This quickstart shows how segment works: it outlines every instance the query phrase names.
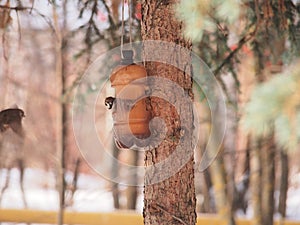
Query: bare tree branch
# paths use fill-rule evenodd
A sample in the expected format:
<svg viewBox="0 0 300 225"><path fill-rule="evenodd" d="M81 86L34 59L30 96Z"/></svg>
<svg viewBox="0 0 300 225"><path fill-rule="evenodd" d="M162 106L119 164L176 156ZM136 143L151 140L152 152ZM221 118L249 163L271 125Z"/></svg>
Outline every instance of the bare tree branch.
<svg viewBox="0 0 300 225"><path fill-rule="evenodd" d="M43 14L33 7L33 5L29 7L25 6L18 6L12 7L4 5L0 5L0 9L4 9L14 11L16 11L17 14L17 16L19 11L28 11L30 15L31 14L33 13L31 12L34 12L43 19L44 19L44 21L48 24L52 31L53 30L54 32L54 28L53 25L50 20L47 16Z"/></svg>

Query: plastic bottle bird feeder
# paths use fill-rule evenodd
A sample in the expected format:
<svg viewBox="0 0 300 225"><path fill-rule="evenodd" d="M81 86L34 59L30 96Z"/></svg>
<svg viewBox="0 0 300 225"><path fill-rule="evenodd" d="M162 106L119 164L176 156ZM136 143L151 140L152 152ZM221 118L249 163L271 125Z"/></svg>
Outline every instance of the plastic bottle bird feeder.
<svg viewBox="0 0 300 225"><path fill-rule="evenodd" d="M113 110L113 122L114 136L116 143L119 148L130 148L135 145L139 147L139 141L150 136L149 123L151 116L150 112L146 109L146 99L144 98L147 87L145 80L147 73L143 66L133 63L133 53L130 49L126 51L123 51L123 57L120 65L114 68L110 77L111 85L115 90L115 98ZM139 82L140 78L143 82Z"/></svg>

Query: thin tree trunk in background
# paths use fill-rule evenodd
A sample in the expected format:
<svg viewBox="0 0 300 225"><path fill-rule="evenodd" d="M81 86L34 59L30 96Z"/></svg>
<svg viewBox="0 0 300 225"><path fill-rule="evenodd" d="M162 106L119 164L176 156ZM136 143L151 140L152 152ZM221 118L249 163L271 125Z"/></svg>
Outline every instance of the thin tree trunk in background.
<svg viewBox="0 0 300 225"><path fill-rule="evenodd" d="M250 168L251 172L250 179L251 197L253 210L253 221L252 225L262 225L262 205L261 190L262 186L261 169L261 158L260 154L261 148L261 140L255 141L257 140L251 140L252 148L251 147L250 162Z"/></svg>
<svg viewBox="0 0 300 225"><path fill-rule="evenodd" d="M217 156L209 168L212 179L213 186L217 211L218 215L223 222L224 220L226 225L235 225L235 221L233 213L231 206L231 202L229 199L227 183L227 175L224 164L223 151L224 153L224 146L217 146L217 140L219 137L217 133L213 133L211 137L213 143L211 149L208 149L209 157L213 158ZM219 106L220 104L215 103L215 106L212 105L217 114L211 126L218 126L223 122L220 120L226 119L221 116L222 114L221 109ZM218 151L221 150L221 152Z"/></svg>
<svg viewBox="0 0 300 225"><path fill-rule="evenodd" d="M55 0L52 7L53 11L53 17L56 41L55 44L56 74L56 78L57 96L59 100L57 107L56 119L57 119L56 142L57 146L56 148L57 154L57 186L59 197L59 207L57 221L57 225L62 225L64 220L65 194L65 162L65 154L67 146L67 137L68 133L67 128L68 113L68 109L65 97L66 83L66 63L67 43L64 38L67 24L66 25L67 11L67 0L63 1L63 24L60 28L59 17Z"/></svg>
<svg viewBox="0 0 300 225"><path fill-rule="evenodd" d="M215 204L213 204L211 193L210 191L212 187L213 186L212 181L210 170L206 169L208 170L203 171L204 182L203 187L203 198L204 196L203 204L203 208L202 212L205 213L216 213L216 208ZM202 148L200 149L205 149L205 146Z"/></svg>
<svg viewBox="0 0 300 225"><path fill-rule="evenodd" d="M228 199L226 183L226 173L224 165L224 161L222 158L218 157L212 164L210 167L210 170L212 178L214 190L215 199L217 208L217 211L220 218L224 221L226 221L225 223L229 225L235 225L235 222L234 217L232 213L230 201Z"/></svg>
<svg viewBox="0 0 300 225"><path fill-rule="evenodd" d="M266 138L263 145L261 150L262 164L262 195L261 193L262 199L263 225L273 225L274 206L275 202L274 202L275 170L275 163L274 159L275 153L275 149L274 138L272 137L270 138Z"/></svg>
<svg viewBox="0 0 300 225"><path fill-rule="evenodd" d="M248 201L249 201L246 196L247 192L249 191L250 179L250 158L251 147L252 147L251 143L251 139L248 135L247 142L246 151L246 155L244 165L244 171L243 185L244 189L239 193L240 199L236 199L239 201L242 201L241 206L240 206L243 210L244 214L245 212L245 215L248 207Z"/></svg>
<svg viewBox="0 0 300 225"><path fill-rule="evenodd" d="M137 199L138 190L136 185L132 185L134 186L128 186L126 191L127 205L127 209L135 210L136 209L136 205ZM138 155L139 151L133 150L129 150L129 160L130 162L128 164L136 167L138 164ZM129 183L134 184L138 183L137 182L137 171L134 167L132 171L130 171L128 179L129 179Z"/></svg>
<svg viewBox="0 0 300 225"><path fill-rule="evenodd" d="M78 185L78 180L80 172L80 168L81 164L82 163L80 158L77 158L75 162L75 167L74 169L72 183L69 185L71 186L70 195L70 204L73 204L74 200L74 195L77 189Z"/></svg>
<svg viewBox="0 0 300 225"><path fill-rule="evenodd" d="M4 30L2 34L2 32L0 33L1 35L3 52L1 56L1 62L0 67L1 65L0 82L0 88L1 92L0 99L0 104L1 110L3 106L4 108L5 100L5 96L7 93L8 80L7 77L9 74L9 58L6 58L8 57L4 55L6 50L4 49L8 48L8 40L5 39L6 34Z"/></svg>
<svg viewBox="0 0 300 225"><path fill-rule="evenodd" d="M286 217L286 205L287 197L288 185L289 169L288 162L289 162L287 153L283 150L281 150L280 153L281 165L280 184L280 191L279 202L278 211L283 219L284 218Z"/></svg>
<svg viewBox="0 0 300 225"><path fill-rule="evenodd" d="M9 59L6 54L8 53L6 53L9 43L8 44L9 39L6 39L6 35L7 35L5 31L0 29L1 40L2 46L2 55L0 55L1 59L0 64L0 108L1 111L4 107L7 93L8 80L7 78L9 74ZM1 204L1 200L3 196L3 194L9 183L5 183L3 187L0 192L0 206ZM2 136L0 136L0 157L1 155L3 150L2 149ZM4 166L3 162L0 161L0 168L3 168ZM8 182L8 179L5 181Z"/></svg>
<svg viewBox="0 0 300 225"><path fill-rule="evenodd" d="M120 209L119 194L119 187L118 183L113 182L111 183L112 187L112 193L114 205L115 210L116 209ZM113 162L111 166L111 173L113 178L118 177L119 175L119 169L117 161L113 160ZM118 159L119 155L119 151L120 151L115 144L113 140L112 147L112 154L115 159Z"/></svg>
<svg viewBox="0 0 300 225"><path fill-rule="evenodd" d="M238 182L240 183L235 184L235 191L236 195L234 197L234 201L232 207L234 212L235 212L240 209L242 209L245 214L246 214L248 206L248 200L247 196L246 196L249 190L250 178L250 159L251 145L251 141L249 135L247 138L247 143L245 151L245 158L242 163L243 163L243 167L242 172L243 170L242 180Z"/></svg>
<svg viewBox="0 0 300 225"><path fill-rule="evenodd" d="M194 179L194 157L192 156L184 166L180 168L178 172L166 179L157 183L153 183L157 175L163 171L155 171L155 165L159 162L168 158L171 153L175 150L179 141L180 133L180 124L177 112L171 104L160 98L152 97L150 103L153 117L158 117L164 120L167 130L166 135L158 147L145 151L145 167L151 166L154 167L153 175L146 168L144 194L144 224L149 225L160 224L158 225L181 224L185 224L192 225L196 223L196 203ZM167 1L151 0L144 0L142 3L142 26L141 31L143 40L159 40L178 44L191 50L191 43L183 39L182 34L182 24L176 20L174 13L174 4L178 2L174 0ZM154 62L146 62L146 68L149 76L164 77L180 85L188 93L192 93L192 78L184 74L191 74L191 71L182 71L177 68L164 63ZM188 126L185 130L190 131L194 130L192 122L193 116L191 109L187 107L187 102L179 98L176 99L179 106L189 116L185 116ZM187 70L190 70L190 57L182 55L174 49L169 49L165 51L171 51L173 63L179 66L178 63L185 63ZM167 99L177 98L175 94L167 91L163 84L157 83L155 87L155 91L164 93ZM183 154L189 154L192 150L192 137L191 132L186 132L189 143L184 146ZM145 56L153 54L156 50L163 54L163 52L153 46L149 45L144 47L144 52ZM181 162L180 158L176 159L169 168L165 168L166 171L171 171L173 167Z"/></svg>
<svg viewBox="0 0 300 225"><path fill-rule="evenodd" d="M56 155L57 165L57 187L59 198L59 207L57 221L57 225L63 225L64 201L64 183L65 185L64 178L64 162L63 164L64 158L63 142L62 119L62 114L63 108L59 101L56 107L57 107L56 118L56 151L57 157ZM56 49L56 78L57 96L59 97L61 96L62 84L61 78L62 74L62 69L61 46L61 38L59 33L60 31L58 24L58 16L55 7L57 6L53 6L53 16L56 29L56 33L57 37L55 45Z"/></svg>

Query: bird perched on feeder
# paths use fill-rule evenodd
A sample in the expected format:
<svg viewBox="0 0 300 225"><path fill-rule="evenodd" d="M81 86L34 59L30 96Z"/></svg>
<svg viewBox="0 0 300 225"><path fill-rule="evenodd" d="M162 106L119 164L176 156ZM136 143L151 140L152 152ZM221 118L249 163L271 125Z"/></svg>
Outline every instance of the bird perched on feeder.
<svg viewBox="0 0 300 225"><path fill-rule="evenodd" d="M11 128L14 132L19 133L21 132L21 122L23 117L25 117L25 114L23 110L16 108L10 108L8 109L7 109L0 111L0 131L3 132L9 127L11 127Z"/></svg>
<svg viewBox="0 0 300 225"><path fill-rule="evenodd" d="M24 186L24 172L25 170L23 146L24 144L24 133L22 125L22 120L25 115L24 110L18 109L16 105L15 108L10 108L0 111L0 141L1 147L0 156L0 160L2 168L7 168L7 174L6 179L3 183L7 184L3 186L0 191L0 202L4 192L8 188L11 168L18 167L20 174L20 187L21 189L23 202L25 207L27 207L27 202L25 197Z"/></svg>
<svg viewBox="0 0 300 225"><path fill-rule="evenodd" d="M111 97L107 97L105 100L105 106L109 107L107 108L110 109L113 107L113 104L115 100L115 98L110 96Z"/></svg>

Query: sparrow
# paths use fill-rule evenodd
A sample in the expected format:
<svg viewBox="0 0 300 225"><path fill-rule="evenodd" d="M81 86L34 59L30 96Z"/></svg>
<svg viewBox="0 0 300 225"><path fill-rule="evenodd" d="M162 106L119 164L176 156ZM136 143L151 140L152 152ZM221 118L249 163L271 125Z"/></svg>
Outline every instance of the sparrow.
<svg viewBox="0 0 300 225"><path fill-rule="evenodd" d="M110 109L113 107L113 104L115 100L115 98L110 96L111 97L107 97L105 100L105 106L109 107L107 108Z"/></svg>
<svg viewBox="0 0 300 225"><path fill-rule="evenodd" d="M25 114L23 110L16 108L11 108L7 109L0 111L0 132L4 132L8 127L10 127L14 130L12 131L19 132L20 130L22 125L21 124L22 118L25 117Z"/></svg>

